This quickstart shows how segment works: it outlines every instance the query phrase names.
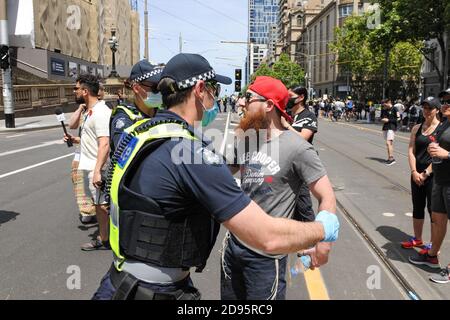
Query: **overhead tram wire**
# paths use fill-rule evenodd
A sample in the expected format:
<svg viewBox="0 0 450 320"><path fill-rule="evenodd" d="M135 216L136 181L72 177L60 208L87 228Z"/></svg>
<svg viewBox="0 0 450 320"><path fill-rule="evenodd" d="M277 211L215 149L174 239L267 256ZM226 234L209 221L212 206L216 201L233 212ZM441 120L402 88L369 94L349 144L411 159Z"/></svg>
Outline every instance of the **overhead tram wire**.
<svg viewBox="0 0 450 320"><path fill-rule="evenodd" d="M208 30L203 27L201 27L185 19L171 13L153 4L149 4L149 6L154 8L174 18L184 22L202 31L210 34L219 39L222 39L222 36ZM141 3L142 4L144 0L139 0Z"/></svg>
<svg viewBox="0 0 450 320"><path fill-rule="evenodd" d="M191 0L203 6L208 9L217 13L221 16L225 17L245 27L246 29L249 26L236 19L212 7L198 0Z"/></svg>

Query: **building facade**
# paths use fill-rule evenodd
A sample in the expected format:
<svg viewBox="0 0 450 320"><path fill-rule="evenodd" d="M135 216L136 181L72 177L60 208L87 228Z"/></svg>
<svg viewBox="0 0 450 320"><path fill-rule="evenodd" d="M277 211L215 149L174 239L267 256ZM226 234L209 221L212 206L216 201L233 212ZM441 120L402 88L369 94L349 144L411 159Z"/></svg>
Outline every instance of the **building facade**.
<svg viewBox="0 0 450 320"><path fill-rule="evenodd" d="M248 36L249 42L246 67L246 79L248 83L251 76L256 70L267 53L269 49L269 43L272 43L273 37L269 42L269 34L273 34L273 28L276 26L278 10L278 4L279 0L249 0L249 32Z"/></svg>
<svg viewBox="0 0 450 320"><path fill-rule="evenodd" d="M344 98L351 93L350 80L351 75L343 73L335 62L337 57L331 52L329 44L335 40L335 28L342 26L346 18L354 14L359 14L369 9L371 5L369 1L347 0L330 0L326 6L307 23L297 43L297 61L307 72L307 79L312 90L310 93L312 97L319 98L331 95L334 97Z"/></svg>
<svg viewBox="0 0 450 320"><path fill-rule="evenodd" d="M438 44L437 40L434 39L427 42L426 45L428 47L432 50L424 61L422 67L420 95L424 98L431 96L437 96L441 90L441 85L439 77L437 72L434 66L438 66L442 73L444 69L444 63L440 46ZM448 70L445 76L447 77L447 87L450 86L450 34L447 32L444 38L446 49L447 68ZM434 63L430 62L434 60Z"/></svg>
<svg viewBox="0 0 450 320"><path fill-rule="evenodd" d="M10 44L14 49L13 55L17 67L42 78L53 80L71 81L80 73L90 73L105 77L109 75L112 63L112 52L110 48L109 41L112 35L112 30L116 30L116 37L120 47L116 53L116 65L118 73L122 76L128 76L132 65L140 59L139 13L133 10L129 0L89 0L85 1L73 0L8 0L8 21Z"/></svg>

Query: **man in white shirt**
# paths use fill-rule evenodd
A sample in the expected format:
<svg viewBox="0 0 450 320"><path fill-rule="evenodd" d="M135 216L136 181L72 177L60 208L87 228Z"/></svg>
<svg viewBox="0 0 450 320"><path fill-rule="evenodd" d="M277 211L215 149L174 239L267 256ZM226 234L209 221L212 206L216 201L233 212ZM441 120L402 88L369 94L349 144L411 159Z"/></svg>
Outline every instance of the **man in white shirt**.
<svg viewBox="0 0 450 320"><path fill-rule="evenodd" d="M90 251L102 249L109 249L108 232L109 222L108 218L107 203L105 199L105 195L102 190L103 183L102 174L106 167L105 165L109 156L109 123L111 115L111 111L105 103L106 102L98 100L99 86L99 81L95 76L89 75L81 75L77 80L74 90L77 104L85 103L87 110L87 116L81 131L81 137L80 160L78 170L83 173L83 180L87 195L92 198L96 209L96 214L99 225L99 238L81 246L82 251ZM77 144L79 138L68 135L64 140L71 140Z"/></svg>

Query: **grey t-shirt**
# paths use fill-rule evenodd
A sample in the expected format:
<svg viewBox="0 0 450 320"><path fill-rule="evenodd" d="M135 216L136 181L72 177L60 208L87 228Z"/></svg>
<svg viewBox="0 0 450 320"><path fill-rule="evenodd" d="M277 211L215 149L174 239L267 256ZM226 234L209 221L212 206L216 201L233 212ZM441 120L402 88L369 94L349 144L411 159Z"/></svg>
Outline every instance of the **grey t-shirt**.
<svg viewBox="0 0 450 320"><path fill-rule="evenodd" d="M264 210L272 216L276 217L291 218L295 212L297 196L303 183L309 185L326 175L326 171L313 146L296 133L291 131L285 131L280 136L269 141L261 145L259 149L250 145L246 150L241 146L242 149L238 151L238 161L241 165L241 189Z"/></svg>

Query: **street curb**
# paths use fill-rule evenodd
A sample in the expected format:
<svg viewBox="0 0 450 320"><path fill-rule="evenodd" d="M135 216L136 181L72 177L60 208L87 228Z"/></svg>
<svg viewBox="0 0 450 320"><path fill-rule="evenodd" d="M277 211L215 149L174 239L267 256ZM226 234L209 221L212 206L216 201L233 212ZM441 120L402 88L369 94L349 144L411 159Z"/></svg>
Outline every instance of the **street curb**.
<svg viewBox="0 0 450 320"><path fill-rule="evenodd" d="M57 128L61 126L60 124L58 125L51 125L35 127L19 128L0 128L0 133L9 133L26 132L37 131L41 130Z"/></svg>

